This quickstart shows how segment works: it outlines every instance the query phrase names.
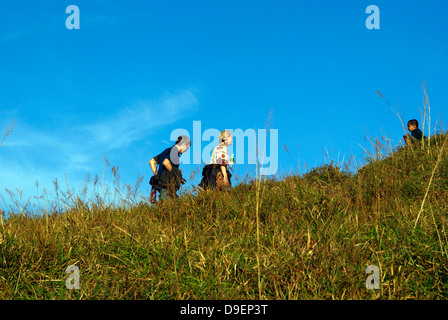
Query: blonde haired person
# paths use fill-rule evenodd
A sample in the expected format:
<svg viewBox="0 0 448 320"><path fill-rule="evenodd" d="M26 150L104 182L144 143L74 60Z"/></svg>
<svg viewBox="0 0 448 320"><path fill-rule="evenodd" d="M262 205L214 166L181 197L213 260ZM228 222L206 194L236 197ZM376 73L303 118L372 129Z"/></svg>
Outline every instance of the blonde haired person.
<svg viewBox="0 0 448 320"><path fill-rule="evenodd" d="M227 187L231 187L231 174L228 168L228 164L233 164L230 159L228 152L227 147L233 143L233 136L229 130L222 130L219 136L220 143L213 150L211 158L210 164L205 166L202 173L203 177L199 186L205 189L211 189L215 188L222 189Z"/></svg>

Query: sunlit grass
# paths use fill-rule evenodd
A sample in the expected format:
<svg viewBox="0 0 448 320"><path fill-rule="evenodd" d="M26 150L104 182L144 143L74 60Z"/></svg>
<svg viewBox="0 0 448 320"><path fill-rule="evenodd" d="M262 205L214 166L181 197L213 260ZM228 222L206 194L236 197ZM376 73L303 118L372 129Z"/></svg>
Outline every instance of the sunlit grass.
<svg viewBox="0 0 448 320"><path fill-rule="evenodd" d="M140 176L133 185L126 184L120 176L118 166L112 166L105 156L102 175L87 176L79 189L75 189L66 181L53 180L53 190L42 189L36 180L36 195L24 199L20 190L3 190L0 199L8 212L0 212L0 299L448 299L448 160L447 133L440 130L429 139L409 147L391 147L388 139L367 139L372 150L365 149L365 157L360 168L355 158L333 161L327 151L326 163L303 174L298 172L266 179L254 174L243 177L234 174L235 187L223 192L199 192L195 190L182 192L180 198L151 205L140 185L148 180ZM67 290L65 269L71 265L78 265L80 272L80 289ZM380 290L366 289L366 269L369 265L379 266L380 274ZM429 109L429 102L425 91L424 107ZM288 147L283 145L293 163ZM13 130L11 125L3 139ZM198 174L202 168L198 168L192 174ZM379 93L396 114L400 116Z"/></svg>
<svg viewBox="0 0 448 320"><path fill-rule="evenodd" d="M151 206L137 192L140 181L134 186L118 186L117 173L112 174L111 181L115 183L115 189L100 186L101 177L87 178L79 193L62 191L58 181L54 186L59 200L47 200L48 195L40 194L41 205L46 202L49 209L44 215L13 214L0 225L0 298L7 299L375 299L448 299L447 237L448 161L447 150L442 150L445 135L436 135L432 140L430 150L419 148L401 148L384 160L372 160L356 174L344 171L341 165L327 164L303 174L264 180L247 180L229 191L185 194L181 198ZM375 264L381 269L381 290L368 290L365 286L365 268ZM72 263L80 267L81 289L68 290L65 286L65 269ZM437 163L429 190L428 182ZM418 218L425 195L427 199ZM116 202L119 198L127 199L124 203Z"/></svg>

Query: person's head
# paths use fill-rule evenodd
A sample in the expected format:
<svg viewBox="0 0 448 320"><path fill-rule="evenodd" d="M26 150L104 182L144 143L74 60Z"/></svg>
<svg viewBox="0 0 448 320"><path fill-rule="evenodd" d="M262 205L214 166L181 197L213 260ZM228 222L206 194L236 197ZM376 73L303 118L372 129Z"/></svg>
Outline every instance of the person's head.
<svg viewBox="0 0 448 320"><path fill-rule="evenodd" d="M220 132L220 142L223 143L228 146L229 144L230 146L233 142L233 138L232 133L228 130L224 130Z"/></svg>
<svg viewBox="0 0 448 320"><path fill-rule="evenodd" d="M188 150L188 149L191 145L191 141L190 138L184 135L178 137L175 143L175 145L179 151L179 153L183 153Z"/></svg>
<svg viewBox="0 0 448 320"><path fill-rule="evenodd" d="M407 126L408 130L411 132L418 128L418 121L415 119L413 119L408 121Z"/></svg>

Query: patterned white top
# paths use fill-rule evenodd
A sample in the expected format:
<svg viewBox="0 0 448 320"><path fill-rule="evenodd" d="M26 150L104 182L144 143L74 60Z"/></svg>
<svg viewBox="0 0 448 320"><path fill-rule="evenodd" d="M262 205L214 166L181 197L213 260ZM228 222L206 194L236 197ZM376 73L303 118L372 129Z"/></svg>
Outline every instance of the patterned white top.
<svg viewBox="0 0 448 320"><path fill-rule="evenodd" d="M212 153L211 160L210 164L216 164L225 165L229 164L229 160L230 161L226 145L220 144L218 146L214 148Z"/></svg>

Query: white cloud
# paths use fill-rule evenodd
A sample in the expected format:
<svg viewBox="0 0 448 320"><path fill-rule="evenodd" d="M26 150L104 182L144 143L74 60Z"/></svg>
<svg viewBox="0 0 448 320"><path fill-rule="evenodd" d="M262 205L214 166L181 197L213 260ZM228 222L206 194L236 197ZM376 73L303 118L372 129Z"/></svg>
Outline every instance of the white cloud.
<svg viewBox="0 0 448 320"><path fill-rule="evenodd" d="M186 116L197 108L198 103L193 93L189 91L182 91L176 94L167 95L158 101L140 101L135 104L120 111L113 117L107 120L92 124L82 128L90 134L91 140L90 144L101 145L108 150L111 150L127 146L133 142L141 140L150 134L151 130L174 122Z"/></svg>
<svg viewBox="0 0 448 320"><path fill-rule="evenodd" d="M0 42L11 40L22 36L27 34L28 33L32 30L33 30L33 27L26 29L21 31L11 32L3 34L0 35Z"/></svg>
<svg viewBox="0 0 448 320"><path fill-rule="evenodd" d="M71 188L77 188L84 180L87 173L99 173L98 169L102 170L104 152L122 148L149 137L153 129L168 125L186 116L197 109L198 103L193 93L189 91L181 91L174 94L167 95L157 100L151 101L143 100L122 109L108 119L84 125L74 125L70 128L54 128L43 131L20 121L19 117L13 131L0 148L0 193L4 196L4 188L22 190L24 194L35 195L36 187L36 180L49 191L53 190L52 181L56 179L65 187L65 173Z"/></svg>

